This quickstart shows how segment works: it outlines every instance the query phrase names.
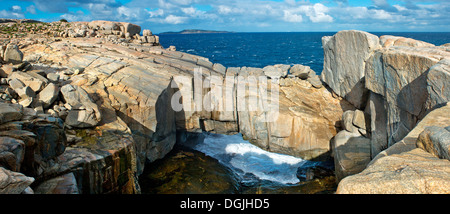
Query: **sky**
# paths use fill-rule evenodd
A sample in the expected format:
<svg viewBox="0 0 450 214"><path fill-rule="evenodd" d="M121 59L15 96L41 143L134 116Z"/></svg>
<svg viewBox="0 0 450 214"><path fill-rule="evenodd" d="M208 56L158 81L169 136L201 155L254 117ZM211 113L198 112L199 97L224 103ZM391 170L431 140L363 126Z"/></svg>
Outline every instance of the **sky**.
<svg viewBox="0 0 450 214"><path fill-rule="evenodd" d="M0 0L0 18L33 19L46 22L57 21L64 18L69 21L81 21L104 20L130 22L140 25L144 29L149 29L156 33L189 29L222 30L240 32L304 32L321 31L332 32L352 29L373 32L450 32L450 0L312 0L222 0L218 1L206 0Z"/></svg>

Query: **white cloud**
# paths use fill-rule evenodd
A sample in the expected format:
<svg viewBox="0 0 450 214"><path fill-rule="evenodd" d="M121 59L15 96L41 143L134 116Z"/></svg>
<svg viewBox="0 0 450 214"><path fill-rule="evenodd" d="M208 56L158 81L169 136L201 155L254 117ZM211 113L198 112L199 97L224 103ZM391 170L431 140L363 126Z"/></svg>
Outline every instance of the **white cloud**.
<svg viewBox="0 0 450 214"><path fill-rule="evenodd" d="M393 5L393 7L395 7L398 11L403 12L401 11L406 11L407 9L408 8L398 5Z"/></svg>
<svg viewBox="0 0 450 214"><path fill-rule="evenodd" d="M181 24L186 22L188 18L186 17L171 15L168 16L164 19L163 19L161 23L172 24Z"/></svg>
<svg viewBox="0 0 450 214"><path fill-rule="evenodd" d="M184 8L180 9L183 10L181 11L188 15L195 15L197 11L196 10L194 7L190 7L188 8Z"/></svg>
<svg viewBox="0 0 450 214"><path fill-rule="evenodd" d="M291 6L295 6L296 2L295 0L285 0L286 3Z"/></svg>
<svg viewBox="0 0 450 214"><path fill-rule="evenodd" d="M26 10L28 12L32 14L36 14L36 9L34 5L31 5L27 7Z"/></svg>
<svg viewBox="0 0 450 214"><path fill-rule="evenodd" d="M282 11L284 12L283 20L287 22L298 23L302 22L303 20L302 16L299 14L292 13L291 11L286 10Z"/></svg>
<svg viewBox="0 0 450 214"><path fill-rule="evenodd" d="M23 9L19 6L17 5L13 5L15 6L12 6L12 11L20 11Z"/></svg>
<svg viewBox="0 0 450 214"><path fill-rule="evenodd" d="M382 19L380 20L386 19L384 20L388 19L392 19L394 17L388 12L383 10L379 10L373 9L375 10L370 10L371 16L375 19Z"/></svg>
<svg viewBox="0 0 450 214"><path fill-rule="evenodd" d="M22 19L26 18L25 17L24 14L10 11L4 10L0 10L0 17L5 18Z"/></svg>
<svg viewBox="0 0 450 214"><path fill-rule="evenodd" d="M312 6L308 6L307 11L306 9L306 14L310 19L311 21L315 23L320 22L333 22L333 18L329 15L325 13L327 13L329 12L329 8L322 4L318 3L317 3Z"/></svg>
<svg viewBox="0 0 450 214"><path fill-rule="evenodd" d="M442 0L401 0L392 5L386 0L373 0L364 6L355 6L346 0L329 0L318 3L308 0L223 0L219 1L205 0L132 0L126 3L122 3L117 0L61 0L50 2L46 0L26 0L34 3L26 8L17 5L0 11L0 16L7 18L25 18L23 16L42 12L60 13L69 20L77 21L82 20L107 20L131 22L155 29L157 33L159 28L169 29L178 24L183 24L187 27L208 29L219 28L226 30L258 31L258 28L265 28L264 31L281 31L286 30L291 31L307 29L321 30L332 30L347 27L366 29L376 25L378 31L383 28L403 30L412 25L422 25L417 29L440 25L440 29L448 29L450 21L450 2ZM81 14L69 12L69 8L81 8L90 11L86 14ZM319 26L314 23L325 23ZM293 25L292 23L302 23ZM385 23L389 23L388 27Z"/></svg>
<svg viewBox="0 0 450 214"><path fill-rule="evenodd" d="M0 17L3 18L23 19L25 18L25 15L24 15L21 7L17 5L13 5L9 10L0 10Z"/></svg>
<svg viewBox="0 0 450 214"><path fill-rule="evenodd" d="M226 15L232 12L232 11L231 7L229 7L224 5L220 5L219 4L218 9L219 14L223 14Z"/></svg>
<svg viewBox="0 0 450 214"><path fill-rule="evenodd" d="M302 5L298 7L294 8L287 9L283 11L284 13L283 20L289 22L301 22L302 18L301 14L303 14L309 18L311 22L315 23L320 22L333 22L334 18L327 14L329 12L329 8L322 4L318 3L317 3L313 5Z"/></svg>
<svg viewBox="0 0 450 214"><path fill-rule="evenodd" d="M150 11L146 10L150 16L151 17L160 17L164 15L164 10L162 9L156 9L158 10Z"/></svg>
<svg viewBox="0 0 450 214"><path fill-rule="evenodd" d="M131 9L132 8L128 8L124 6L121 6L117 8L117 10L118 14L123 16L130 17L136 17L136 15L135 10Z"/></svg>

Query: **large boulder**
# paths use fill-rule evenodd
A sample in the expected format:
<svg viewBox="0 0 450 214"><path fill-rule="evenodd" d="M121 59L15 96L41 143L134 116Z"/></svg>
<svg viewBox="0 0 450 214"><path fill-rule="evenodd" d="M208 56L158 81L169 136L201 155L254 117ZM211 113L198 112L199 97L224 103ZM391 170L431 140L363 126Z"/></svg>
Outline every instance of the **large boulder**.
<svg viewBox="0 0 450 214"><path fill-rule="evenodd" d="M429 95L426 102L426 106L429 110L437 106L441 106L450 100L450 56L449 58L445 58L441 60L436 64L431 67L427 75L427 91Z"/></svg>
<svg viewBox="0 0 450 214"><path fill-rule="evenodd" d="M129 33L130 36L139 35L141 31L141 27L139 25L131 24L133 23L119 22L123 25L124 31L122 31L126 34L127 33Z"/></svg>
<svg viewBox="0 0 450 214"><path fill-rule="evenodd" d="M11 43L6 46L6 49L3 56L3 60L8 63L18 64L22 63L23 57L23 53L21 52L16 44Z"/></svg>
<svg viewBox="0 0 450 214"><path fill-rule="evenodd" d="M9 137L0 137L0 166L13 171L20 171L20 167L24 158L25 152L25 145L23 141Z"/></svg>
<svg viewBox="0 0 450 214"><path fill-rule="evenodd" d="M110 30L108 31L116 30L120 30L120 26L119 25L117 22L107 21L92 21L88 23L89 28L93 29L104 30Z"/></svg>
<svg viewBox="0 0 450 214"><path fill-rule="evenodd" d="M44 108L49 108L52 103L58 98L59 92L59 87L56 85L52 83L50 83L38 94L37 99L42 103Z"/></svg>
<svg viewBox="0 0 450 214"><path fill-rule="evenodd" d="M34 178L25 176L24 174L8 170L2 167L0 167L0 194L18 194L22 193L25 189L29 188L29 185L34 182Z"/></svg>
<svg viewBox="0 0 450 214"><path fill-rule="evenodd" d="M297 65L293 65L289 70L289 73L294 76L304 80L308 79L311 75L316 73L308 66L306 66L299 64L295 64Z"/></svg>
<svg viewBox="0 0 450 214"><path fill-rule="evenodd" d="M67 145L66 136L64 130L64 125L61 119L43 115L37 116L34 112L34 115L28 115L27 111L24 111L24 117L19 121L14 121L3 124L0 128L0 138L2 142L1 162L5 163L6 162L8 166L2 165L7 168L14 170L19 170L27 175L40 179L46 170L54 165L54 161L59 155L63 154Z"/></svg>
<svg viewBox="0 0 450 214"><path fill-rule="evenodd" d="M71 172L45 181L41 183L34 188L34 193L37 194L79 194L79 192L76 180L74 173Z"/></svg>
<svg viewBox="0 0 450 214"><path fill-rule="evenodd" d="M65 100L72 108L69 112L66 118L65 123L70 126L79 128L83 128L92 127L98 124L101 120L101 113L96 103L94 103L87 92L82 88L80 86L67 84L61 88L61 92Z"/></svg>
<svg viewBox="0 0 450 214"><path fill-rule="evenodd" d="M272 79L277 79L284 78L287 74L290 67L289 64L287 69L283 69L283 67L279 66L274 66L270 65L263 68L264 74Z"/></svg>
<svg viewBox="0 0 450 214"><path fill-rule="evenodd" d="M379 159L376 164L372 164L360 174L347 177L340 182L336 193L341 194L450 194L450 165L447 160L440 159L420 149L415 149L408 152L393 155Z"/></svg>
<svg viewBox="0 0 450 214"><path fill-rule="evenodd" d="M119 121L116 121L104 126L98 126L96 131L80 130L77 135L83 138L82 140L67 148L65 152L57 158L57 167L47 170L47 175L59 175L65 172L73 172L73 176L67 173L64 177L57 178L39 189L38 193L59 192L69 193L96 194L119 193L126 194L139 193L139 184L137 184L137 168L135 144L131 135L123 121L120 121L121 128L115 127ZM54 184L58 184L57 188L53 188Z"/></svg>
<svg viewBox="0 0 450 214"><path fill-rule="evenodd" d="M442 159L450 160L450 126L444 128L444 127L431 126L425 128L423 132L418 136L417 143L417 147L422 149Z"/></svg>
<svg viewBox="0 0 450 214"><path fill-rule="evenodd" d="M8 80L11 81L15 79L19 80L24 84L22 85L27 86L30 87L36 94L40 91L47 85L49 81L44 77L35 72L21 72L17 71L19 72L13 72L10 76L9 74ZM18 88L16 87L18 86L14 87L12 88Z"/></svg>
<svg viewBox="0 0 450 214"><path fill-rule="evenodd" d="M344 98L356 107L360 109L366 104L365 102L367 98L365 87L364 88L365 63L374 50L380 48L378 37L369 33L355 30L351 30L349 31L340 31L333 36L323 37L322 39L322 43L324 51L324 65L322 73L322 79L335 93Z"/></svg>
<svg viewBox="0 0 450 214"><path fill-rule="evenodd" d="M429 43L409 38L402 37L398 36L385 35L380 37L380 44L383 48L387 48L393 46L398 46L417 47L433 47L434 45Z"/></svg>
<svg viewBox="0 0 450 214"><path fill-rule="evenodd" d="M333 153L335 166L335 170L336 180L339 181L347 176L356 174L364 170L371 159L370 154L370 139L366 138L362 136L358 133L353 133L343 130L336 135L333 140Z"/></svg>
<svg viewBox="0 0 450 214"><path fill-rule="evenodd" d="M0 124L5 123L10 121L19 120L22 116L23 107L20 105L16 104L0 103Z"/></svg>
<svg viewBox="0 0 450 214"><path fill-rule="evenodd" d="M339 183L336 193L354 193L359 194L386 193L390 194L395 193L437 193L446 194L450 193L450 162L445 159L441 159L428 152L416 147L416 145L419 135L429 126L446 127L450 125L450 105L445 106L432 111L424 117L408 135L398 142L378 154L361 173L346 177Z"/></svg>
<svg viewBox="0 0 450 214"><path fill-rule="evenodd" d="M446 87L448 83L447 78L448 65L445 60L440 59L450 57L450 53L438 47L422 47L394 46L377 50L366 62L365 79L366 88L378 96L373 96L370 112L379 112L379 118L385 120L385 124L379 124L371 133L381 137L386 132L387 143L380 142L381 138L378 138L378 146L386 145L390 146L407 135L409 131L413 129L417 122L429 111L436 107L440 106L448 100Z"/></svg>

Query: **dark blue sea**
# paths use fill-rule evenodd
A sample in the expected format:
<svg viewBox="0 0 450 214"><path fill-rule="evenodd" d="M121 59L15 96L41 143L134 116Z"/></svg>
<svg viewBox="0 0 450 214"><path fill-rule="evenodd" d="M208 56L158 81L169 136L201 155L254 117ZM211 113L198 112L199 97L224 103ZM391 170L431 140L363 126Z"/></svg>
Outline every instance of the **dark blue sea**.
<svg viewBox="0 0 450 214"><path fill-rule="evenodd" d="M264 67L268 65L281 64L301 64L309 66L320 75L323 65L323 52L321 40L322 36L331 36L337 32L277 32L275 33L238 33L216 34L168 34L160 35L160 43L166 48L172 45L176 46L178 51L184 52L209 58L212 62L222 64L227 67ZM378 36L385 35L391 35L407 37L431 43L437 45L441 45L450 42L450 32L437 33L411 32L377 32L373 33Z"/></svg>

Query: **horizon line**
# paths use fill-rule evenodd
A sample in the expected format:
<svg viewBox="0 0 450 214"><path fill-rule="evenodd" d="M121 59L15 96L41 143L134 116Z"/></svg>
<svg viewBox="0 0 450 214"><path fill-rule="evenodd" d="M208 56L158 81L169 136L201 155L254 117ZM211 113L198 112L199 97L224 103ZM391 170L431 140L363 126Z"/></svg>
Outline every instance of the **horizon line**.
<svg viewBox="0 0 450 214"><path fill-rule="evenodd" d="M344 31L345 30L331 31L238 31L218 30L204 30L207 31L227 31L225 32L196 33L188 33L182 34L177 32L182 32L180 31L167 31L156 33L153 34L177 35L200 34L223 34L244 33L336 33L340 31ZM360 30L358 31L362 31L370 33L450 33L450 31L372 31ZM355 29L348 29L351 30L357 30Z"/></svg>

